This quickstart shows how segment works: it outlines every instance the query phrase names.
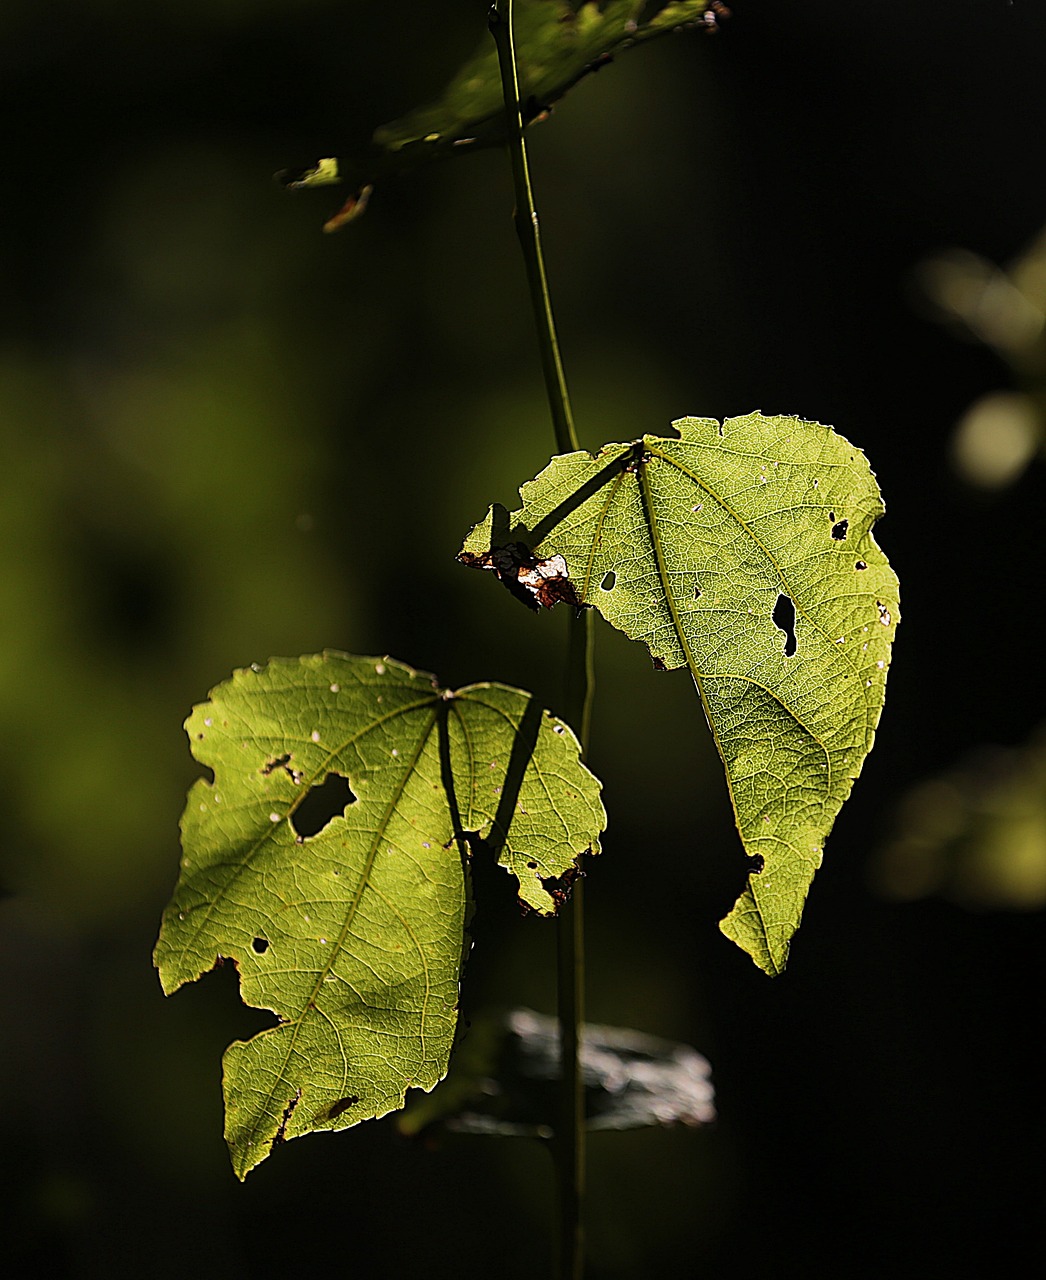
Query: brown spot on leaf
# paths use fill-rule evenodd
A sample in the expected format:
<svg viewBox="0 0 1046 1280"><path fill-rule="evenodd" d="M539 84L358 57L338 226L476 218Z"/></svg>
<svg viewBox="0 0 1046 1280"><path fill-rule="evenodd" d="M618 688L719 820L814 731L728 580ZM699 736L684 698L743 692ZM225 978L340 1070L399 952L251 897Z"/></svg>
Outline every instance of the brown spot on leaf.
<svg viewBox="0 0 1046 1280"><path fill-rule="evenodd" d="M563 556L555 555L547 559L538 559L523 542L511 542L481 554L462 552L458 558L465 566L493 571L512 594L529 608L536 611L542 607L549 609L561 601L581 609L582 603L570 578L567 563Z"/></svg>
<svg viewBox="0 0 1046 1280"><path fill-rule="evenodd" d="M286 1132L289 1121L302 1096L302 1090L298 1088L282 1114L281 1122L271 1144L272 1149L286 1141Z"/></svg>
<svg viewBox="0 0 1046 1280"><path fill-rule="evenodd" d="M300 785L304 774L300 771L289 766L293 757L291 753L286 753L281 756L272 758L262 767L261 772L263 776L269 776L278 769L283 769L296 785Z"/></svg>
<svg viewBox="0 0 1046 1280"><path fill-rule="evenodd" d="M543 878L541 882L543 886L553 899L557 912L562 908L569 898L573 886L577 879L584 874L578 866L570 866L560 877L553 877Z"/></svg>

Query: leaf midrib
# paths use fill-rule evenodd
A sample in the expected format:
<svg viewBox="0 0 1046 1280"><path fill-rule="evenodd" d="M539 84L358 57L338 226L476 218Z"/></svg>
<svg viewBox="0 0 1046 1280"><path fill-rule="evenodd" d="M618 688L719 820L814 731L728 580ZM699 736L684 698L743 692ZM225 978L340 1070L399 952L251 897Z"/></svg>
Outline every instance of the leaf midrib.
<svg viewBox="0 0 1046 1280"><path fill-rule="evenodd" d="M703 491L742 528L744 532L761 550L778 575L779 580L800 616L821 636L827 645L834 647L834 642L829 634L802 604L793 584L774 554L744 518L718 493L701 478L675 458L655 448L656 438L647 438L648 452L675 469ZM862 670L848 651L844 648L836 650L850 667L853 675L857 678L865 713L865 742L873 731L877 713L869 701L867 690L860 685ZM766 690L786 710L785 704L772 690ZM661 578L666 598L670 598L667 580ZM747 455L732 449L733 455L757 457L762 455ZM695 441L683 441L679 443L701 446ZM848 464L827 464L842 469ZM811 736L826 750L816 735ZM673 619L677 617L673 606ZM684 645L685 651L689 653L689 648Z"/></svg>
<svg viewBox="0 0 1046 1280"><path fill-rule="evenodd" d="M368 888L378 851L383 842L388 825L396 811L403 793L429 741L438 720L439 703L430 701L432 713L428 724L419 736L417 746L390 799L372 840L355 892L336 942L332 945L328 963L319 969L313 988L301 1012L289 1025L292 1029L276 1082L265 1097L264 1106L256 1108L254 1125L245 1143L247 1150L253 1148L258 1129L269 1104L273 1103L279 1085L287 1084L287 1066L302 1028L310 1011L315 1012L330 1022L341 1046L340 1031L332 1018L318 1006L317 999L325 980L342 950L363 897ZM343 1073L342 1090L347 1085L347 1059L342 1050ZM420 1010L422 1029L422 1051L424 1055L424 1025L425 1005ZM344 750L354 739L350 738L338 751ZM426 967L426 989L428 993L428 971ZM396 713L390 713L387 719L393 719Z"/></svg>
<svg viewBox="0 0 1046 1280"><path fill-rule="evenodd" d="M213 914L239 879L251 866L256 856L265 845L273 840L279 827L291 817L320 778L330 772L332 762L339 761L342 753L368 734L398 718L438 702L438 698L428 695L417 702L397 708L371 720L360 730L329 751L325 760L309 777L307 785L303 784L299 794L281 815L280 824L273 824L258 837L238 863L234 872L222 886L215 891L202 916L194 926L193 938L198 938L209 922ZM311 686L287 686L294 691L310 692ZM214 783L210 784L212 791L219 785L217 774ZM272 809L279 812L279 802L273 802ZM237 807L233 806L228 811L233 813ZM248 735L252 739L257 740L257 735ZM209 767L217 767L200 760ZM178 903L172 903L172 912Z"/></svg>

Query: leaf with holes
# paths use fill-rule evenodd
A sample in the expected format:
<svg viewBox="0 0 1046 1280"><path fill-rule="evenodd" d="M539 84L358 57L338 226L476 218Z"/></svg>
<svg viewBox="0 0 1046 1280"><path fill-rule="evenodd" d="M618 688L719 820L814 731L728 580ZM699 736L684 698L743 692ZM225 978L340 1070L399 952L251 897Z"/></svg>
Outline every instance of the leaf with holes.
<svg viewBox="0 0 1046 1280"><path fill-rule="evenodd" d="M898 582L870 531L883 510L878 488L864 455L830 428L795 418L753 414L724 422L688 418L674 424L680 439L646 437L632 444L608 444L595 456L582 452L561 456L520 490L523 506L511 516L498 506L472 531L459 558L468 565L492 570L514 593L539 606L562 599L597 608L612 625L647 644L658 668L689 667L719 751L750 871L746 888L721 928L770 974L781 972L830 828L874 741L898 615Z"/></svg>
<svg viewBox="0 0 1046 1280"><path fill-rule="evenodd" d="M566 0L516 0L514 28L522 112L526 125L545 115L575 84L625 50L663 34L691 26L713 31L727 7L716 0L676 0L653 7L644 0L590 0L580 4ZM459 70L436 101L376 130L370 147L364 154L339 160L327 157L308 169L279 175L285 186L294 189L348 182L356 189L344 207L327 222L325 230L333 231L353 220L365 209L372 185L389 174L452 155L505 143L503 93L497 51L486 33L476 53Z"/></svg>
<svg viewBox="0 0 1046 1280"><path fill-rule="evenodd" d="M167 994L229 959L237 966L244 1003L276 1013L279 1025L229 1047L224 1058L226 1134L236 1174L242 1178L281 1141L321 1129L341 1129L401 1107L408 1088L430 1089L445 1075L455 1030L467 908L468 848L482 840L518 880L521 901L539 913L554 913L587 850L595 854L605 819L596 778L581 764L575 735L521 691L494 684L473 685L452 693L398 662L328 652L239 671L193 711L186 725L195 757L214 772L191 788L182 822L182 874L164 919L154 958Z"/></svg>

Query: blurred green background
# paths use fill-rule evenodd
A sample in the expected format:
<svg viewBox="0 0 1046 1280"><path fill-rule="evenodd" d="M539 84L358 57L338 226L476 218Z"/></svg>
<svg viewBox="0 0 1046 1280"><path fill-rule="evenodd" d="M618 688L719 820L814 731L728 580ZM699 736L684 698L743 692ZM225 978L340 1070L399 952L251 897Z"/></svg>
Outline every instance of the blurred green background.
<svg viewBox="0 0 1046 1280"><path fill-rule="evenodd" d="M78 1277L471 1276L545 1275L553 1205L544 1154L524 1143L407 1144L385 1122L289 1144L239 1186L221 1143L220 1051L265 1021L239 1004L230 968L165 1002L149 962L159 913L177 875L177 818L194 770L179 724L235 666L329 646L398 657L453 684L498 678L559 704L565 618L532 616L453 556L467 527L542 465L551 448L503 157L494 151L384 184L363 220L331 238L319 232L339 193L280 194L268 175L346 149L437 90L484 30L486 0L386 5L313 0L5 0L0 10L0 101L4 146L0 291L0 753L9 797L0 868L4 1246L16 1273ZM564 354L584 444L637 437L685 414L792 413L830 423L868 452L889 506L878 536L901 576L904 614L879 744L835 830L785 977L770 983L716 931L745 874L717 763L686 675L654 673L644 653L602 627L592 758L612 815L603 858L589 877L590 1018L692 1042L713 1060L721 1119L712 1130L596 1136L591 1153L593 1277L983 1274L1016 1261L1038 1240L1043 1188L1042 1051L1032 1044L1042 990L1046 847L1042 763L1042 462L978 488L950 464L952 427L978 398L1039 375L939 326L918 276L927 257L957 245L998 263L1017 257L1046 221L1041 142L1046 135L1046 11L1034 0L926 0L921 5L738 2L722 34L656 42L581 85L530 137ZM910 823L964 801L968 771L925 798L926 781L987 746L1007 748L1018 802L1018 891L948 894L940 848L931 874ZM495 893L481 914L464 997L469 1006L554 1003L552 931ZM1011 765L1030 738L1033 764Z"/></svg>

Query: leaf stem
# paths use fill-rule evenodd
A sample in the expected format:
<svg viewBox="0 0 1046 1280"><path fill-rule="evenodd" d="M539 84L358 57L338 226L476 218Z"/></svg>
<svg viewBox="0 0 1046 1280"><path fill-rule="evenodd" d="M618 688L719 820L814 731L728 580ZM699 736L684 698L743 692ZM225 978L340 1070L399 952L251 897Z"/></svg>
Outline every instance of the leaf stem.
<svg viewBox="0 0 1046 1280"><path fill-rule="evenodd" d="M582 882L578 877L569 901L560 908L557 924L558 1015L561 1057L559 1114L553 1149L559 1184L558 1274L562 1280L581 1280L584 1263L583 1215L586 1133L580 1043L584 1018L584 925ZM490 28L496 44L506 110L508 145L515 195L514 220L523 255L549 407L558 453L574 452L579 448L556 332L525 145L513 24L513 0L495 0L489 15ZM593 689L593 635L591 610L582 610L570 620L565 698L566 719L578 732L583 754L587 754Z"/></svg>

